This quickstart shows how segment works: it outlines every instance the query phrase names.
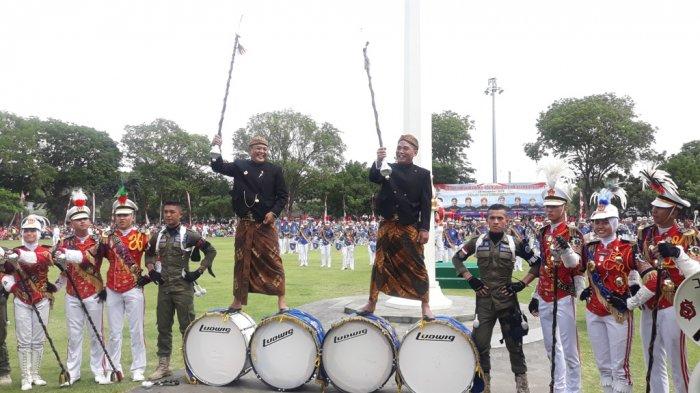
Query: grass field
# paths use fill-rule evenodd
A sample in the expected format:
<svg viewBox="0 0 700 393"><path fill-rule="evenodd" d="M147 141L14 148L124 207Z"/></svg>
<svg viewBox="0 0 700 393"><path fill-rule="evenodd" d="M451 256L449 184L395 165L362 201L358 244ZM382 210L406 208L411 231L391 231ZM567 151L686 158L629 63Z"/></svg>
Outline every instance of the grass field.
<svg viewBox="0 0 700 393"><path fill-rule="evenodd" d="M283 256L286 271L287 299L291 308L322 299L368 293L370 272L366 247L357 247L355 253L355 271L341 271L341 254L333 250L333 269L320 268L320 256L318 251L310 251L308 268L299 268L296 255L288 254ZM228 306L232 298L233 238L217 238L212 241L219 252L213 268L218 277L203 276L198 282L208 290L204 297L195 298L195 310L198 315L210 308ZM590 345L590 340L586 332L584 306L581 302L578 307L577 320L580 337L581 357L583 365L583 392L600 392L598 375ZM156 353L156 330L155 301L158 288L150 284L146 286L146 301L145 330L148 360L146 375L152 372L157 362ZM82 370L82 380L69 389L73 392L124 392L138 385L125 378L123 383L103 386L93 384L88 363L87 334L85 334ZM64 362L67 343L63 296L58 296L50 314L49 331ZM635 392L643 391L645 371L638 328L639 312L635 316L635 333L631 364L631 370L634 380ZM13 385L8 389L3 387L2 391L19 391L20 374L18 369L12 300L8 300L8 317L10 321L7 343L12 371ZM276 298L251 294L246 312L257 320L276 311ZM57 386L58 367L52 353L46 343L41 375L50 383L47 387L32 389L36 391L54 390ZM125 325L121 367L128 371L131 360L128 329ZM700 349L689 342L688 351L688 363L691 369L700 361ZM173 368L183 368L182 353L174 350L172 361ZM449 295L460 295L473 296L473 292L455 289L443 291ZM533 288L526 288L520 295L521 302L528 303ZM173 348L181 348L181 339L175 331ZM16 246L16 242L0 242L5 247ZM57 269L52 269L51 274L52 279L57 276ZM547 359L528 359L528 362L547 361Z"/></svg>

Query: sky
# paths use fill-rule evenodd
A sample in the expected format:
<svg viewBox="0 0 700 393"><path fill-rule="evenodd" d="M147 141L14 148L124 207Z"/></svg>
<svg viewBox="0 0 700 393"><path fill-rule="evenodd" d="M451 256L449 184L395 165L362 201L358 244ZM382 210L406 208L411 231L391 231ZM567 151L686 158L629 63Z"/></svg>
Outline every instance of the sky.
<svg viewBox="0 0 700 393"><path fill-rule="evenodd" d="M319 123L328 122L340 129L347 148L344 159L371 162L378 146L362 53L364 42L369 40L372 75L384 140L391 147L403 130L403 45L404 1L288 1L102 1L53 1L7 0L0 2L0 110L23 116L58 119L106 131L114 139L120 141L126 125L149 123L158 117L173 120L189 132L212 136L217 127L235 32L239 32L246 54L236 57L223 133L226 140L254 114L289 108L309 115ZM611 92L633 98L639 118L658 128L656 149L676 153L684 143L699 137L695 98L700 88L700 22L700 4L692 1L477 1L423 0L421 6L422 106L424 114L451 110L474 119L473 143L467 152L478 182L491 182L491 98L483 93L492 76L505 91L496 98L498 181L543 181L536 173L536 164L524 155L522 145L536 138L536 119L554 100ZM228 145L223 156L232 155Z"/></svg>

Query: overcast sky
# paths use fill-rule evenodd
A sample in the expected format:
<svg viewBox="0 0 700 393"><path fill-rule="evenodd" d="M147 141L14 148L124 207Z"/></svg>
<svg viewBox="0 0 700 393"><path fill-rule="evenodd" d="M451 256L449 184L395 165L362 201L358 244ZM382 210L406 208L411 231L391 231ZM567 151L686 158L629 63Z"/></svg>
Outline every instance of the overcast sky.
<svg viewBox="0 0 700 393"><path fill-rule="evenodd" d="M403 1L142 1L4 1L0 2L0 109L24 116L50 117L107 131L115 140L120 140L125 125L147 123L159 117L173 120L186 130L211 136L217 128L234 35L242 13L241 40L248 53L236 58L224 130L227 139L255 113L289 108L312 116L318 122L330 122L340 129L348 147L345 158L369 162L374 156L377 144L361 48L369 39L373 79L384 140L394 142L403 130ZM475 122L474 142L468 153L479 182L491 182L491 98L483 94L489 77L496 77L505 92L497 97L498 163L499 181L506 181L511 170L513 182L542 180L534 172L535 164L524 155L521 145L536 138L535 119L556 99L609 92L634 98L640 118L659 128L656 148L673 153L684 143L699 137L696 114L700 80L698 2L608 1L565 2L561 1L422 1L422 49L423 107L426 113L450 110L469 115Z"/></svg>

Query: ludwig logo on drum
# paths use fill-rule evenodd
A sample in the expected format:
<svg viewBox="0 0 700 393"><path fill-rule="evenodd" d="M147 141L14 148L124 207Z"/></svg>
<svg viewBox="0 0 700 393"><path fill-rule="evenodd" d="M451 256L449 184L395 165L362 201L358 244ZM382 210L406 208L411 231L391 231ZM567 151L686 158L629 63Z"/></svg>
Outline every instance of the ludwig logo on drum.
<svg viewBox="0 0 700 393"><path fill-rule="evenodd" d="M280 333L276 335L269 338L264 338L263 341L263 347L266 347L280 341L293 335L294 331L292 328L288 330Z"/></svg>
<svg viewBox="0 0 700 393"><path fill-rule="evenodd" d="M226 334L230 333L231 329L230 327L212 326L201 325L199 329L200 332L204 332L217 333Z"/></svg>
<svg viewBox="0 0 700 393"><path fill-rule="evenodd" d="M455 335L433 334L426 334L419 332L418 332L416 336L416 340L431 341L438 341L453 342L455 338Z"/></svg>
<svg viewBox="0 0 700 393"><path fill-rule="evenodd" d="M361 336L367 334L367 330L366 328L358 331L353 332L343 335L334 337L333 343L338 343L344 341Z"/></svg>

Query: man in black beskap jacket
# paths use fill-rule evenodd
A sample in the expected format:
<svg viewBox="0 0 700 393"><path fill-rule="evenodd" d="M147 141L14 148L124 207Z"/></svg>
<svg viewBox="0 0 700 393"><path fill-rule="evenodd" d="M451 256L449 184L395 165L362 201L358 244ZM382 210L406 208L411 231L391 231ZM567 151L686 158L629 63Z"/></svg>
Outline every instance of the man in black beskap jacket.
<svg viewBox="0 0 700 393"><path fill-rule="evenodd" d="M249 292L278 296L278 305L280 312L287 310L285 298L285 278L283 266L279 253L279 244L274 222L286 205L288 198L288 193L281 167L267 162L268 142L262 137L254 136L249 143L250 159L238 159L231 163L224 162L220 155L212 158L211 166L214 171L234 178L234 186L230 192L234 211L240 219L237 227L235 241L234 288L234 299L228 312L238 312L247 302ZM221 136L215 136L211 144L221 146Z"/></svg>
<svg viewBox="0 0 700 393"><path fill-rule="evenodd" d="M369 180L382 185L377 200L377 209L383 220L378 224L376 258L372 271L369 300L359 313L360 315L374 312L380 291L388 295L421 301L422 316L429 320L434 318L429 306L429 279L424 261L423 248L429 237L432 190L431 176L429 171L413 164L413 160L418 150L418 141L413 135L407 134L399 138L396 154L397 163L391 165L391 174L387 177L380 172L381 164L386 157L386 148L380 148L377 152L377 160L370 169Z"/></svg>

